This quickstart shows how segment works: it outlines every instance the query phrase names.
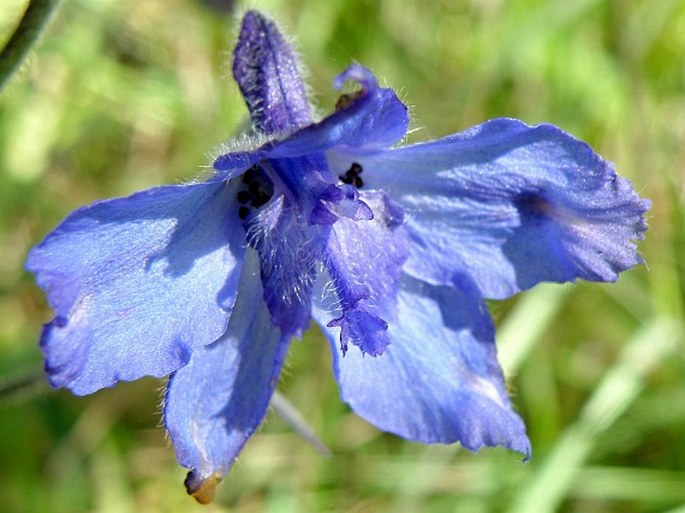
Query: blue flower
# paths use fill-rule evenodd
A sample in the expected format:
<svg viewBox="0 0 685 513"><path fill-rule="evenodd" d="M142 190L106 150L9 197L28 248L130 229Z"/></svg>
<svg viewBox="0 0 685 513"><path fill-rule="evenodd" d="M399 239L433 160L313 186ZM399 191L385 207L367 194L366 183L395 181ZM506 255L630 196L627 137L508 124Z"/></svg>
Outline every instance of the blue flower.
<svg viewBox="0 0 685 513"><path fill-rule="evenodd" d="M235 51L233 72L252 117L252 133L214 161L215 174L203 182L154 188L123 198L101 201L75 211L31 251L27 263L56 313L40 339L51 384L81 395L143 376L170 376L165 397L164 420L180 464L190 469L185 485L200 501L207 501L265 415L292 337L300 337L313 318L329 340L342 397L356 413L382 429L422 443L460 443L469 450L500 445L529 456L530 446L523 423L511 406L496 355L493 324L483 299L502 299L544 281L615 281L619 273L641 262L633 241L643 237L648 204L590 147L551 125L529 126L514 119L496 119L445 138L409 146L395 146L405 135L408 123L407 109L391 89L379 87L370 71L354 63L334 83L356 82L357 92L342 95L333 113L318 123L313 119L295 55L272 22L252 10L245 15Z"/></svg>

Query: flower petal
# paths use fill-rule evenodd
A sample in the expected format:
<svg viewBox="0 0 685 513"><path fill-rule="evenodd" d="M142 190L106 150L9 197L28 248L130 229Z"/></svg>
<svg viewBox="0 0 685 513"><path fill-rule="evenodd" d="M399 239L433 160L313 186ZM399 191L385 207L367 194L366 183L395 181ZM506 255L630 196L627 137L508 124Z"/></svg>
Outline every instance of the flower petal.
<svg viewBox="0 0 685 513"><path fill-rule="evenodd" d="M409 254L409 241L403 225L403 215L401 209L385 194L378 192L365 192L360 196L373 212L373 219L361 219L356 221L348 217L341 217L334 223L324 263L332 280L331 287L335 290L341 314L329 322L328 327L340 327L340 346L344 355L350 342L356 345L364 352L374 356L382 353L390 342L387 332L387 322L396 318L396 296L402 266Z"/></svg>
<svg viewBox="0 0 685 513"><path fill-rule="evenodd" d="M333 224L341 217L346 217L355 221L364 220L372 220L374 216L372 209L363 201L359 199L359 194L357 189L350 185L343 184L339 186L335 186L329 184L319 196L309 220L313 223L322 224Z"/></svg>
<svg viewBox="0 0 685 513"><path fill-rule="evenodd" d="M336 87L340 88L345 81L352 80L362 86L357 94L342 96L347 99L337 111L319 123L304 128L270 150L269 158L296 157L323 151L335 146L342 146L357 149L377 149L388 148L403 138L406 133L409 121L406 105L401 102L392 89L379 87L375 78L370 71L357 64L353 64L336 79Z"/></svg>
<svg viewBox="0 0 685 513"><path fill-rule="evenodd" d="M174 446L179 463L190 470L186 483L189 492L201 502L210 502L215 486L228 472L245 443L252 435L264 417L277 382L289 343L289 337L283 337L280 330L271 323L270 315L262 298L262 290L258 274L258 257L254 251L248 250L242 272L236 304L226 333L214 343L195 350L188 364L172 375L167 388L164 411L164 421Z"/></svg>
<svg viewBox="0 0 685 513"><path fill-rule="evenodd" d="M191 185L158 187L123 198L99 202L74 212L30 252L26 268L37 275L37 283L47 294L56 316L44 329L41 343L46 359L46 369L54 386L67 387L77 394L87 394L121 380L133 380L145 375L163 376L185 364L193 349L216 340L225 330L235 298L238 277L244 251L244 230L237 222L235 192L223 183L203 183Z"/></svg>
<svg viewBox="0 0 685 513"><path fill-rule="evenodd" d="M292 48L285 40L274 23L255 11L247 11L244 16L240 33L234 52L233 74L250 112L254 127L259 131L266 134L280 134L289 133L311 123L311 116L305 87L301 77L298 60Z"/></svg>
<svg viewBox="0 0 685 513"><path fill-rule="evenodd" d="M310 317L311 290L317 274L318 264L325 248L330 227L318 224L310 224L301 211L301 206L280 193L255 214L248 217L246 221L248 243L260 254L260 271L264 288L264 299L272 316L272 321L287 334L300 336L309 325Z"/></svg>
<svg viewBox="0 0 685 513"><path fill-rule="evenodd" d="M217 172L208 180L213 181L225 181L237 178L243 174L248 169L258 162L262 149L258 149L250 151L237 151L219 155L215 160L213 167Z"/></svg>
<svg viewBox="0 0 685 513"><path fill-rule="evenodd" d="M616 175L611 164L601 159L590 147L551 125L528 126L517 120L498 119L437 141L366 155L329 154L334 170L345 170L353 160L363 166L365 187L387 190L407 213L407 227L412 239L412 254L404 270L414 276L438 284L448 284L465 272L473 278L486 298L504 298L543 281L565 282L581 278L593 281L615 281L619 273L641 262L633 240L642 239L646 226L643 215L651 203L639 198L627 180Z"/></svg>
<svg viewBox="0 0 685 513"><path fill-rule="evenodd" d="M381 429L409 439L426 443L452 443L458 441L469 450L475 451L485 446L504 446L528 456L531 448L522 421L512 410L506 394L501 371L496 359L493 325L475 287L464 282L460 287L433 286L405 275L402 278L398 301L397 321L390 323L388 331L392 342L383 354L372 359L352 350L343 358L337 346L337 331L327 327L327 319L338 314L329 311L332 305L319 302L314 312L333 348L335 373L341 388L342 397L356 413Z"/></svg>

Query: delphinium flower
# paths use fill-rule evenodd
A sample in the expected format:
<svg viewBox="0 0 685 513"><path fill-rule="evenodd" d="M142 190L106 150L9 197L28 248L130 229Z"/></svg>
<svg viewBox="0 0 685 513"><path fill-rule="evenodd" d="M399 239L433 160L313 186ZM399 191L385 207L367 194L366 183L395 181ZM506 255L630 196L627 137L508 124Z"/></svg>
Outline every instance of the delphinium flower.
<svg viewBox="0 0 685 513"><path fill-rule="evenodd" d="M515 119L496 119L439 140L406 146L398 145L408 131L407 109L391 89L380 87L370 70L353 63L334 81L337 89L351 81L357 90L341 96L333 113L320 121L314 120L296 56L273 22L253 10L245 13L234 54L233 72L251 116L251 130L239 150L227 151L216 157L213 174L201 182L152 188L124 198L101 201L75 211L30 252L27 264L56 314L44 328L41 341L50 382L80 395L144 376L170 376L164 400L164 422L180 464L190 469L185 486L200 501L206 503L266 414L291 340L302 335L313 318L329 341L342 398L359 415L381 429L423 443L459 443L473 452L485 446L503 446L528 456L531 448L521 419L512 408L496 356L493 323L483 300L507 298L542 281L615 281L619 273L641 262L634 241L643 237L648 202L639 198L629 183L587 145L552 125L529 126Z"/></svg>

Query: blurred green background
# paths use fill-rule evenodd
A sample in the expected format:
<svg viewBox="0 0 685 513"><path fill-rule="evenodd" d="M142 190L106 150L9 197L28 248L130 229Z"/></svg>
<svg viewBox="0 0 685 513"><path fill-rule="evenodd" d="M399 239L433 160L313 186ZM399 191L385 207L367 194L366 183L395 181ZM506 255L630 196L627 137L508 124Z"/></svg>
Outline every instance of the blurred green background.
<svg viewBox="0 0 685 513"><path fill-rule="evenodd" d="M529 463L502 449L490 449L475 455L454 446L422 446L379 432L355 416L339 399L326 344L317 332L295 344L279 388L296 404L334 453L323 459L273 413L247 447L210 506L199 506L183 492L184 469L179 468L159 426L160 381L145 379L79 399L40 382L5 395L0 402L0 512L310 512L656 512L685 513L685 364L683 353L684 246L683 177L685 165L685 2L678 0L452 0L291 0L252 3L275 16L296 39L320 113L330 112L337 96L330 80L353 60L364 63L411 105L414 129L409 140L422 140L451 133L496 116L518 117L530 123L552 122L590 143L654 203L647 240L639 246L648 264L624 274L616 284L543 285L508 301L490 304L498 326L498 344L514 401L527 423L535 454ZM22 268L26 252L71 210L96 199L127 194L144 187L193 179L210 163L210 154L241 127L247 114L228 70L237 19L198 0L64 0L45 36L0 97L0 383L7 391L30 379L43 365L37 343L41 324L51 318L43 296ZM0 41L9 37L27 1L0 0Z"/></svg>

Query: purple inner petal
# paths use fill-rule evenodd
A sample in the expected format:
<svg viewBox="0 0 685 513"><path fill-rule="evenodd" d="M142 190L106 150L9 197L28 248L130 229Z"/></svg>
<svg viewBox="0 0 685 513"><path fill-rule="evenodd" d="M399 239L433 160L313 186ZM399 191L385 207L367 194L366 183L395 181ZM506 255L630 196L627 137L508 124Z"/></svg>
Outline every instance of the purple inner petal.
<svg viewBox="0 0 685 513"><path fill-rule="evenodd" d="M395 318L397 286L402 266L408 256L409 246L408 236L402 224L403 220L401 210L386 194L375 192L361 192L360 197L373 213L373 218L356 220L349 217L340 217L333 226L324 262L332 281L331 287L337 296L341 313L329 326L340 328L340 345L344 353L350 343L357 345L363 352L374 356L381 354L390 341L386 333L388 321Z"/></svg>
<svg viewBox="0 0 685 513"><path fill-rule="evenodd" d="M234 53L233 73L248 107L255 129L266 134L288 134L312 122L305 86L301 78L298 60L292 48L285 40L274 23L255 11L248 11L244 16L240 33Z"/></svg>
<svg viewBox="0 0 685 513"><path fill-rule="evenodd" d="M272 159L284 156L293 157L324 151L335 146L347 147L357 150L376 150L390 147L400 141L406 133L409 121L406 105L401 102L392 89L378 87L375 79L370 71L358 65L352 65L341 76L337 82L339 84L348 79L357 81L362 87L361 91L351 97L349 103L320 122L304 128L286 140L276 145L270 153Z"/></svg>

